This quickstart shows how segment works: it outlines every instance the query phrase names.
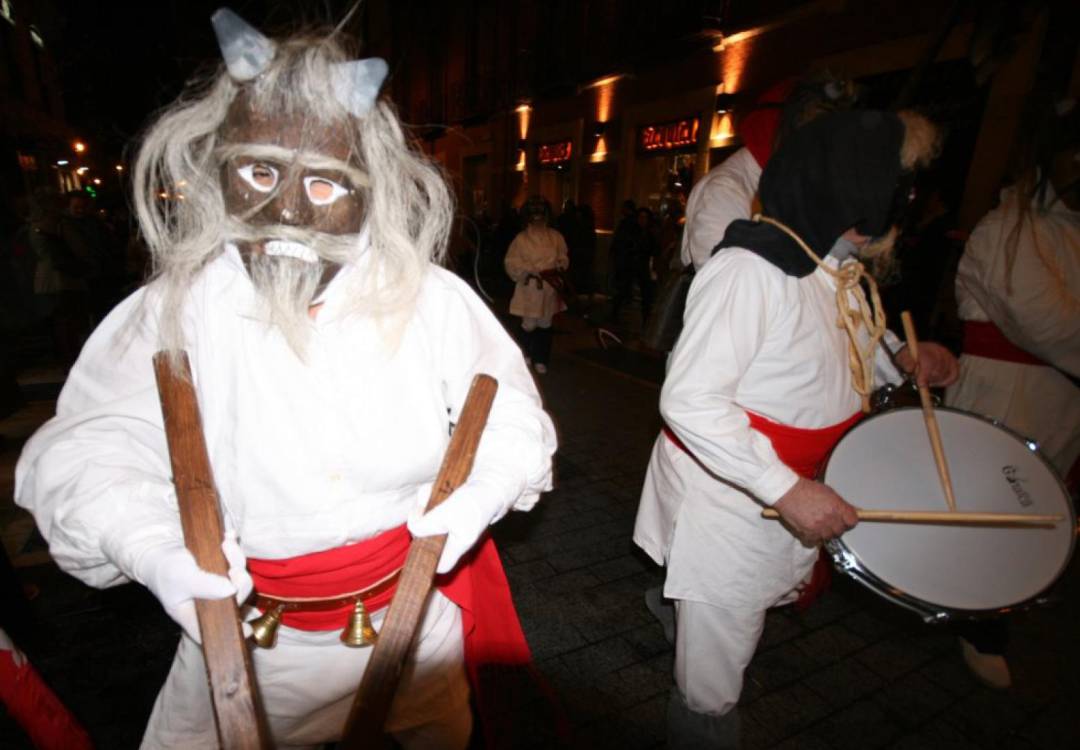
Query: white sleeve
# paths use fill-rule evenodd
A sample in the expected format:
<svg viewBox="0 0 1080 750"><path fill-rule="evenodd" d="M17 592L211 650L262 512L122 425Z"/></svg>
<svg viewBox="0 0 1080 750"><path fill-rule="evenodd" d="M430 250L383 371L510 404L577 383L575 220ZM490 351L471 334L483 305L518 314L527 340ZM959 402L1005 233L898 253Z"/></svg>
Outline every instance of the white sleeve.
<svg viewBox="0 0 1080 750"><path fill-rule="evenodd" d="M875 384L880 385L888 383L896 385L902 382L905 376L896 366L892 357L907 344L902 341L891 330L886 329L882 340L876 351L874 364L875 372Z"/></svg>
<svg viewBox="0 0 1080 750"><path fill-rule="evenodd" d="M554 425L542 406L541 399L519 349L491 312L462 281L448 272L436 268L445 289L445 304L432 322L437 328L441 350L438 356L451 422L456 422L474 376L481 373L490 375L498 381L499 387L476 457L471 477L498 483L506 492L507 506L519 510L530 510L543 492L552 489L552 459L557 443Z"/></svg>
<svg viewBox="0 0 1080 750"><path fill-rule="evenodd" d="M125 582L141 552L164 541L182 539L151 358L156 348L156 331L144 321L140 326L130 321L145 296L142 290L120 304L94 332L71 371L57 405L57 414L27 442L16 469L16 497L18 504L32 512L58 566L90 585L104 587Z"/></svg>
<svg viewBox="0 0 1080 750"><path fill-rule="evenodd" d="M1011 281L1011 293L1005 288L1005 244L1011 239L1008 228L998 225L977 227L969 239L965 254L972 256L961 270L958 280L1011 342L1073 376L1080 376L1080 289L1070 287L1055 257L1056 252L1069 250L1067 241L1062 249L1056 246L1064 238L1048 230L1041 219L1035 217L1021 229ZM993 258L992 271L985 273L989 258ZM1073 237L1072 246L1080 246L1080 239Z"/></svg>
<svg viewBox="0 0 1080 750"><path fill-rule="evenodd" d="M748 253L734 252L728 257L716 257L696 276L688 296L683 330L671 356L667 376L661 393L660 410L668 426L710 472L745 489L765 503L773 504L795 484L799 476L779 459L768 438L750 427L747 413L735 401L739 384L766 339L770 325L779 319L783 292L773 267Z"/></svg>
<svg viewBox="0 0 1080 750"><path fill-rule="evenodd" d="M532 263L528 255L523 233L519 233L511 243L504 259L504 267L509 277L515 282L519 282L532 271Z"/></svg>

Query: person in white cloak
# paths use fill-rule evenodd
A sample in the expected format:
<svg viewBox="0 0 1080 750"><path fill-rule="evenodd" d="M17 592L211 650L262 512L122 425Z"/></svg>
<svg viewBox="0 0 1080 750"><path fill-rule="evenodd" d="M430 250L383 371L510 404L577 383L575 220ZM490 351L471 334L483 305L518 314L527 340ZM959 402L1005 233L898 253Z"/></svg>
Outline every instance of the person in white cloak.
<svg viewBox="0 0 1080 750"><path fill-rule="evenodd" d="M566 243L561 233L548 226L549 212L547 204L539 197L529 198L524 207L527 224L511 243L504 260L505 269L516 285L509 309L510 313L522 319L521 344L525 355L540 375L546 373L552 345L552 322L554 315L566 309L564 301L552 282L551 274L566 270L569 266L569 257Z"/></svg>
<svg viewBox="0 0 1080 750"><path fill-rule="evenodd" d="M857 522L853 508L813 476L830 447L861 415L860 404L879 380L898 381L899 372L878 342L885 334L883 313L863 317L853 340L836 323L840 302L856 311L860 280L869 278L854 256L876 236L888 248L913 168L927 162L934 150L935 130L923 117L872 112L827 114L794 133L771 159L761 181L761 221L734 221L722 245L697 275L689 293L683 332L670 358L659 406L666 426L654 445L635 525L634 541L658 563L668 566L663 594L676 602L675 683L668 710L668 748L738 747L737 705L745 669L761 635L765 612L803 579L817 556L817 543L842 533ZM955 380L956 359L938 344L920 345L920 380L940 386ZM898 366L912 369L911 354L887 337ZM786 525L760 518L763 505L777 508Z"/></svg>
<svg viewBox="0 0 1080 750"><path fill-rule="evenodd" d="M959 381L946 392L946 404L995 419L1037 444L1062 477L1073 476L1080 452L1080 139L1080 112L1074 99L1060 102L1057 109L1037 96L1031 109L1042 116L1027 128L1019 150L1020 178L1002 192L1000 204L978 223L966 244L956 277L957 310L965 328ZM964 659L979 678L993 687L1006 688L1012 683L1004 652L1006 638L1003 626L986 627L962 632Z"/></svg>
<svg viewBox="0 0 1080 750"><path fill-rule="evenodd" d="M91 586L106 587L134 580L148 587L183 630L175 661L150 717L143 748L217 748L193 599L233 597L245 602L255 578L260 594L290 596L313 579L361 601L403 562L411 535L449 534L438 569L453 582L491 550L485 530L511 509L528 510L550 486L555 434L518 349L487 308L460 280L435 264L443 257L453 212L449 192L437 169L408 144L391 106L377 97L387 66L381 59L350 60L339 34L270 40L225 9L213 16L226 66L167 110L147 133L133 171L134 199L142 232L154 255L155 278L112 311L86 345L59 398L56 416L27 443L17 468L17 502L32 511L58 565ZM325 612L286 612L275 646L252 653L259 686L276 747L311 747L338 739L371 648L349 648L339 639L352 603L313 625ZM156 350L183 351L189 356L227 530L228 579L202 572L184 547L151 361ZM439 588L430 598L386 728L406 747L464 748L471 730L464 607ZM435 511L421 511L474 374L494 375L500 386L469 480ZM388 597L367 600L376 630L381 626ZM300 562L316 570L303 581L289 572Z"/></svg>

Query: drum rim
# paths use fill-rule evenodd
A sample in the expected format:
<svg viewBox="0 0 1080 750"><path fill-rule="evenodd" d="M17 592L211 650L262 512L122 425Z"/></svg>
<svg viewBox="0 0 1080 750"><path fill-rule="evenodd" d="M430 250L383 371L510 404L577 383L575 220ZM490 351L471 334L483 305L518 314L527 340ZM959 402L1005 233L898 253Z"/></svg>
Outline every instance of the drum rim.
<svg viewBox="0 0 1080 750"><path fill-rule="evenodd" d="M1067 489L1060 475L1044 454L1036 441L1021 434L997 420L977 413L950 407L935 407L935 411L951 412L988 423L1014 437L1039 459L1048 470L1066 499L1067 516L1073 530L1069 538L1069 548L1061 566L1049 582L1035 594L1016 603L993 609L970 609L940 605L914 596L887 582L868 569L856 553L844 542L842 536L829 541L825 545L837 569L879 595L920 614L928 621L945 621L953 619L982 619L1039 605L1049 590L1055 586L1069 566L1075 553L1078 533L1076 512ZM822 466L819 476L823 481L836 450L846 438L861 426L893 413L903 411L921 411L920 407L898 406L870 415L853 426L836 442Z"/></svg>

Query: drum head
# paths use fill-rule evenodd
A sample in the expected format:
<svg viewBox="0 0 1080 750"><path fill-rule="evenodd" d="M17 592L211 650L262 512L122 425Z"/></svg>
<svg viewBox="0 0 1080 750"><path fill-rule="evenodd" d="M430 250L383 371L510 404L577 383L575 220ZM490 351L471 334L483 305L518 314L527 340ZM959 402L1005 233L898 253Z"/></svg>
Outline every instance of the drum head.
<svg viewBox="0 0 1080 750"><path fill-rule="evenodd" d="M1038 595L1062 573L1072 554L1076 522L1071 503L1059 478L1035 449L1010 431L975 415L941 408L936 411L959 511L1059 514L1065 518L1054 527L1011 528L882 523L863 523L842 536L837 546L855 557L856 566L885 584L880 593L891 597L912 598L946 610L995 611L1020 604ZM880 414L861 423L838 443L828 462L823 480L849 502L864 509L947 510L921 410L904 408Z"/></svg>

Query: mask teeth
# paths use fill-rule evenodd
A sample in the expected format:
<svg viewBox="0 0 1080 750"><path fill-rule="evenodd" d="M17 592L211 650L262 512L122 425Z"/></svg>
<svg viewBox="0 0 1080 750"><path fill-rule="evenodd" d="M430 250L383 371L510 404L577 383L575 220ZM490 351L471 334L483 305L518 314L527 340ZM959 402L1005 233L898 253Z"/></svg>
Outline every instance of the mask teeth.
<svg viewBox="0 0 1080 750"><path fill-rule="evenodd" d="M279 257L291 257L305 262L314 263L319 263L319 256L313 249L300 243L289 241L274 240L265 243L264 248L265 255Z"/></svg>

